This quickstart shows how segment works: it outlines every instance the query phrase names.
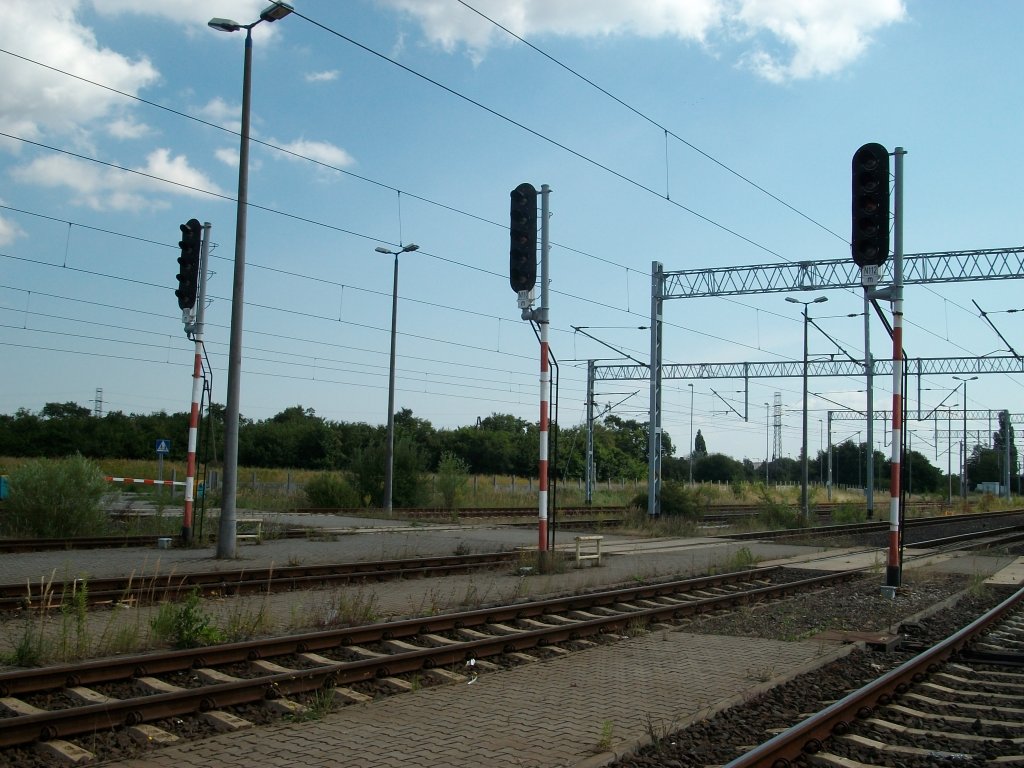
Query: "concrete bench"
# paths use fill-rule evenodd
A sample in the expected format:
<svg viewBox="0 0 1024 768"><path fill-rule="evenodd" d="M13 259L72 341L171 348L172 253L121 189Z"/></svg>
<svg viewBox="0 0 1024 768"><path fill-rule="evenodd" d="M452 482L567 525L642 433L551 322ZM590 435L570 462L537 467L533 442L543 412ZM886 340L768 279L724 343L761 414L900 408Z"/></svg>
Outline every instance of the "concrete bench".
<svg viewBox="0 0 1024 768"><path fill-rule="evenodd" d="M241 541L251 541L257 544L261 543L262 539L262 518L236 518L236 542ZM246 525L245 532L241 532L241 527Z"/></svg>
<svg viewBox="0 0 1024 768"><path fill-rule="evenodd" d="M598 535L575 536L575 556L577 564L584 560L594 560L596 565L600 565L601 553L601 543L604 536ZM584 547L590 548L590 544L594 546L593 551L585 550Z"/></svg>

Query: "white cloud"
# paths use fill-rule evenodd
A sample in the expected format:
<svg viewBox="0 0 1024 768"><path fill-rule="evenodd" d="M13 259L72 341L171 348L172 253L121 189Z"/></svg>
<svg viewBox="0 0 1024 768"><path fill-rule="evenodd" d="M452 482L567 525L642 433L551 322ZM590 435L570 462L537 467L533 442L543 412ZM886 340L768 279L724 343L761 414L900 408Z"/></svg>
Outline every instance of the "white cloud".
<svg viewBox="0 0 1024 768"><path fill-rule="evenodd" d="M558 0L475 0L475 8L527 40L549 35L585 38L627 35L642 37L671 37L700 44L737 43L746 48L737 54L740 63L772 82L834 74L864 53L873 31L906 18L903 0ZM510 44L513 39L481 16L448 0L376 0L419 22L428 40L450 52L463 47L479 61L492 46Z"/></svg>
<svg viewBox="0 0 1024 768"><path fill-rule="evenodd" d="M159 179L167 180L183 186L167 187L162 188L175 190L177 193L192 196L203 196L203 191L222 193L215 183L198 170L191 167L185 155L172 156L170 150L161 148L153 151L147 158L147 165L140 170Z"/></svg>
<svg viewBox="0 0 1024 768"><path fill-rule="evenodd" d="M12 170L11 175L19 182L55 189L66 188L72 192L72 202L97 210L135 211L168 207L164 198L168 195L183 195L191 197L204 197L206 191L218 194L224 194L217 185L202 173L189 165L186 157L182 155L175 157L166 149L157 149L149 154L144 166L136 168L140 173L129 173L64 155L51 155L39 158ZM163 183L164 178L177 183L172 185Z"/></svg>
<svg viewBox="0 0 1024 768"><path fill-rule="evenodd" d="M198 115L207 121L236 132L240 132L241 126L241 106L229 104L220 97L216 97L198 109Z"/></svg>
<svg viewBox="0 0 1024 768"><path fill-rule="evenodd" d="M832 0L828 2L807 2L799 0L745 0L737 17L748 30L767 32L784 53L769 53L760 43L743 58L744 63L764 78L776 82L834 74L850 64L863 54L870 42L870 34L883 26L901 21L906 17L902 0Z"/></svg>
<svg viewBox="0 0 1024 768"><path fill-rule="evenodd" d="M4 0L4 22L0 27L0 47L23 56L132 94L155 82L160 75L146 57L133 60L117 52L101 47L92 31L79 23L74 16L81 4L80 0ZM38 139L49 134L70 135L82 140L91 126L120 118L133 105L124 97L12 56L4 56L4 86L0 91L0 126L5 131L24 138Z"/></svg>
<svg viewBox="0 0 1024 768"><path fill-rule="evenodd" d="M336 80L338 78L339 74L338 70L331 70L327 71L306 73L305 80L308 82L327 82Z"/></svg>
<svg viewBox="0 0 1024 768"><path fill-rule="evenodd" d="M135 122L132 118L119 118L110 122L107 127L108 133L115 138L124 139L135 139L140 138L149 134L151 130L148 126L142 123Z"/></svg>
<svg viewBox="0 0 1024 768"><path fill-rule="evenodd" d="M210 34L228 38L232 36L206 28L206 24L212 17L227 18L246 25L259 19L259 14L270 4L269 0L217 0L216 4L205 0L175 0L171 2L159 2L155 0L89 0L98 13L108 15L131 14L161 18L180 24L190 34ZM279 34L280 23L259 23L253 30L253 35L265 42Z"/></svg>
<svg viewBox="0 0 1024 768"><path fill-rule="evenodd" d="M230 167L237 168L239 164L239 150L236 148L222 148L215 150L214 155L217 160Z"/></svg>
<svg viewBox="0 0 1024 768"><path fill-rule="evenodd" d="M699 41L712 29L720 24L723 4L717 0L561 0L557 3L546 0L478 0L471 4L483 13L522 37L527 38L550 34L572 37L596 37L616 35L635 35L643 37L670 36ZM380 4L391 7L417 20L430 40L450 51L464 45L475 56L480 57L490 46L512 41L507 34L473 11L444 0L377 0Z"/></svg>
<svg viewBox="0 0 1024 768"><path fill-rule="evenodd" d="M344 168L354 164L354 158L343 149L327 142L299 139L292 142L286 143L275 141L270 142L291 152L337 168ZM294 160L301 160L301 158L285 155Z"/></svg>
<svg viewBox="0 0 1024 768"><path fill-rule="evenodd" d="M14 222L0 215L0 247L6 246L13 242L16 238L25 236L25 232Z"/></svg>

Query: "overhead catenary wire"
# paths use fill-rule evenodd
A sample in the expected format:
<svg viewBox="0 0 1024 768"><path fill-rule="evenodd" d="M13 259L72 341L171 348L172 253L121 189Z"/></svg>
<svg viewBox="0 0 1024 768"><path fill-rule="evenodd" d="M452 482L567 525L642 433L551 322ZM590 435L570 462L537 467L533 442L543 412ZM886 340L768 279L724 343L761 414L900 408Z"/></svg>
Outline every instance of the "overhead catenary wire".
<svg viewBox="0 0 1024 768"><path fill-rule="evenodd" d="M670 136L721 168L827 233L848 244L848 240L769 191L749 178L695 145L656 120L625 101L584 75L473 6L464 0L457 0L460 4L536 52L551 62L592 87L661 131L666 138L666 168L667 166L667 140ZM668 190L664 198L669 199Z"/></svg>
<svg viewBox="0 0 1024 768"><path fill-rule="evenodd" d="M436 201L407 192L395 187L352 172L279 146L269 142L254 140L253 141L264 145L275 150L283 153L358 179L365 182L387 189L394 191L400 195L404 194L409 197L459 213L496 226L505 226L489 220ZM144 98L136 96L89 79L71 73L4 49L0 49L0 52L7 54L25 61L51 70L55 72L110 91L118 94L126 98L133 99L153 107L160 109L187 119L193 120L210 127L235 135L237 135L237 132L203 119ZM344 35L304 16L300 13L295 14L301 17L319 27L328 31L366 51L367 51L407 71L432 83L445 90L478 106L486 111L510 121L526 130L547 140L552 141L547 137L524 126L477 102L438 82L419 73L387 56L351 39ZM249 203L251 207L286 216L312 224L327 227L332 229L368 240L381 241L387 241L386 238L375 237L361 233L355 232L304 217L270 208ZM712 157L708 156L708 158L720 165L725 169L739 176L774 199L792 209L792 207L765 190L734 171L723 163ZM110 167L127 172L132 172L155 179L162 180L151 175L111 163L102 163ZM596 256L577 249L569 248L572 252L610 264L616 263ZM169 183L176 183L183 187L203 192L229 200L234 200L229 196L223 195L205 190L201 190L176 182L165 180ZM576 74L589 84L605 93L628 108L634 109L615 97L586 78L584 78L573 71L573 74ZM80 155L56 148L41 144L36 145L55 151L66 153L84 160L92 160L92 158ZM447 261L469 269L480 269L474 265L470 265L452 260L447 260L442 257L434 256L443 261ZM779 254L755 243L752 243L781 259L789 261ZM8 135L7 137L31 143L37 143L30 140ZM636 110L632 110L638 113L645 119L650 121L661 128L660 124L643 115ZM600 167L604 168L604 165L589 158L584 158ZM678 137L696 151L704 153L696 147L690 144L680 137ZM729 300L742 306L750 306L734 299ZM579 156L583 156L566 147L561 147L568 151ZM624 265L617 265L629 271L631 267ZM700 216L684 206L679 206L685 209L696 215ZM644 187L647 191L657 194L654 190ZM572 297L582 301L587 301L581 297ZM959 308L966 312L969 311L957 304ZM543 52L531 45L536 50L546 56ZM807 217L800 212L793 209L796 212L803 216ZM610 308L619 309L608 305L604 305ZM701 333L692 329L683 329L692 331ZM467 5L467 7L476 12L472 7ZM530 45L526 40L522 41L528 45ZM927 332L932 333L929 329L925 328ZM555 61L561 66L565 66L559 62ZM727 231L732 231L727 228L723 228ZM729 341L726 339L720 339L724 341ZM7 135L7 134L0 133L0 135ZM558 245L556 242L551 245ZM557 142L553 142L561 146Z"/></svg>
<svg viewBox="0 0 1024 768"><path fill-rule="evenodd" d="M696 333L700 333L700 331L696 329L682 328L685 330L691 331ZM369 183L380 184L379 182L376 182L371 179L366 179ZM728 339L718 339L724 341L725 341L729 343L735 343ZM575 298L582 301L587 301L581 297L573 297ZM473 268L473 266L471 265L460 265L469 268ZM401 191L393 187L386 187L392 189L396 189L401 195ZM494 222L488 222L494 224L497 226L503 226L498 224ZM348 172L341 170L343 169L334 169L336 170L347 173ZM154 104L154 106L157 106L161 108L165 108L160 105ZM631 268L627 267L624 268L628 271ZM427 201L432 203L433 204L437 204L433 201ZM283 151L288 152L288 150L282 149L280 150ZM212 126L215 127L220 128L220 126ZM599 257L595 257L591 256L591 258L597 258ZM378 240L381 238L373 238ZM589 256L591 255L589 254L583 254ZM359 235L364 237L366 236L364 235ZM613 262L607 262L610 263L615 263ZM681 326L675 326L678 327L683 327ZM614 309L618 309L613 307L612 307ZM386 185L381 185L384 186L388 186ZM607 305L602 305L605 306L609 306ZM169 111L173 111L175 110L171 110ZM315 162L317 161L313 161L311 162ZM466 215L470 215L472 214L468 214ZM480 220L484 220L486 219L482 219ZM294 154L296 153L291 153Z"/></svg>

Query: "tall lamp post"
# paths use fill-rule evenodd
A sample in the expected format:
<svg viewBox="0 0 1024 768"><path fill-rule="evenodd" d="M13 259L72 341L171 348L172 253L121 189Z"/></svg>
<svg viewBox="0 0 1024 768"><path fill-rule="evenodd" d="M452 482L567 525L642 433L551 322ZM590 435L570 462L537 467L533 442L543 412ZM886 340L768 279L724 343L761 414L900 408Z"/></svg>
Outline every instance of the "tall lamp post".
<svg viewBox="0 0 1024 768"><path fill-rule="evenodd" d="M963 388L963 453L961 479L962 494L965 506L968 500L968 489L967 466L968 455L967 442L967 382L977 380L978 376L974 376L967 378L962 378L954 375L952 379L962 382Z"/></svg>
<svg viewBox="0 0 1024 768"><path fill-rule="evenodd" d="M765 472L765 481L767 489L769 482L769 467L770 445L769 416L769 402L764 403L766 410L766 449Z"/></svg>
<svg viewBox="0 0 1024 768"><path fill-rule="evenodd" d="M947 409L947 476L948 480L947 497L947 504L951 505L951 462L952 448L951 425L951 415L952 409Z"/></svg>
<svg viewBox="0 0 1024 768"><path fill-rule="evenodd" d="M225 411L224 458L224 471L221 512L217 545L217 558L233 558L235 554L237 476L240 382L241 372L246 235L250 123L252 50L252 28L264 21L274 22L290 14L294 8L283 2L273 2L260 13L260 18L249 24L242 24L228 19L212 18L207 25L216 30L226 32L246 31L244 55L237 205L229 347L229 357Z"/></svg>
<svg viewBox="0 0 1024 768"><path fill-rule="evenodd" d="M819 455L817 458L819 465L819 485L824 485L824 463L822 459L824 455L823 440L823 420L818 418L819 424Z"/></svg>
<svg viewBox="0 0 1024 768"><path fill-rule="evenodd" d="M389 517L393 511L393 477L394 455L394 404L395 382L396 344L397 299L399 263L399 255L418 250L419 246L415 244L409 244L395 251L382 246L375 247L376 252L394 256L391 329L390 343L388 406L385 467L385 482L383 506Z"/></svg>
<svg viewBox="0 0 1024 768"><path fill-rule="evenodd" d="M693 430L693 414L694 392L693 383L687 383L691 391L691 396L689 424L689 429L690 433L689 438L689 459L688 463L689 467L689 485L692 486L693 482L694 439Z"/></svg>
<svg viewBox="0 0 1024 768"><path fill-rule="evenodd" d="M809 319L808 314L808 305L826 302L828 300L826 296L820 296L810 301L802 301L793 297L786 297L787 302L803 305L803 397L802 420L802 471L801 504L802 513L805 520L810 520L808 485L809 464L808 459L808 332Z"/></svg>

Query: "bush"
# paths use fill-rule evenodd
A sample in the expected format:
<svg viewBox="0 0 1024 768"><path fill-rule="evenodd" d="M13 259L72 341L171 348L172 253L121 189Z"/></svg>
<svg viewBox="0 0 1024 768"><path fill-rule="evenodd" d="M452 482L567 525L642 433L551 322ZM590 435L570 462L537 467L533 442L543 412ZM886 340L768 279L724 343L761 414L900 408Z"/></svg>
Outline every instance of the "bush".
<svg viewBox="0 0 1024 768"><path fill-rule="evenodd" d="M784 503L775 499L764 485L760 484L758 490L760 498L759 502L758 519L768 530L792 529L805 527L807 523L799 510L790 507Z"/></svg>
<svg viewBox="0 0 1024 768"><path fill-rule="evenodd" d="M463 459L450 452L444 452L438 465L437 478L437 487L442 497L444 508L450 510L455 509L460 492L464 489L468 481L469 466Z"/></svg>
<svg viewBox="0 0 1024 768"><path fill-rule="evenodd" d="M171 642L177 648L185 649L215 644L224 641L224 634L213 625L211 617L202 610L198 590L193 590L182 605L164 603L149 623L155 636L158 640Z"/></svg>
<svg viewBox="0 0 1024 768"><path fill-rule="evenodd" d="M698 519L707 507L706 495L702 488L691 490L685 484L671 481L663 481L661 485L661 516L677 516L689 519ZM648 492L642 492L635 496L629 505L643 511L647 511L648 499Z"/></svg>
<svg viewBox="0 0 1024 768"><path fill-rule="evenodd" d="M27 462L14 470L9 477L9 495L6 512L0 519L0 528L7 536L22 537L59 538L106 534L109 520L101 506L101 499L108 489L104 476L98 466L78 454L64 459L43 459Z"/></svg>
<svg viewBox="0 0 1024 768"><path fill-rule="evenodd" d="M866 508L849 503L845 503L836 507L831 514L831 522L837 524L848 524L864 522L866 519Z"/></svg>
<svg viewBox="0 0 1024 768"><path fill-rule="evenodd" d="M332 508L351 508L361 506L358 493L341 474L324 472L317 475L305 484L305 491L307 502L311 507Z"/></svg>

